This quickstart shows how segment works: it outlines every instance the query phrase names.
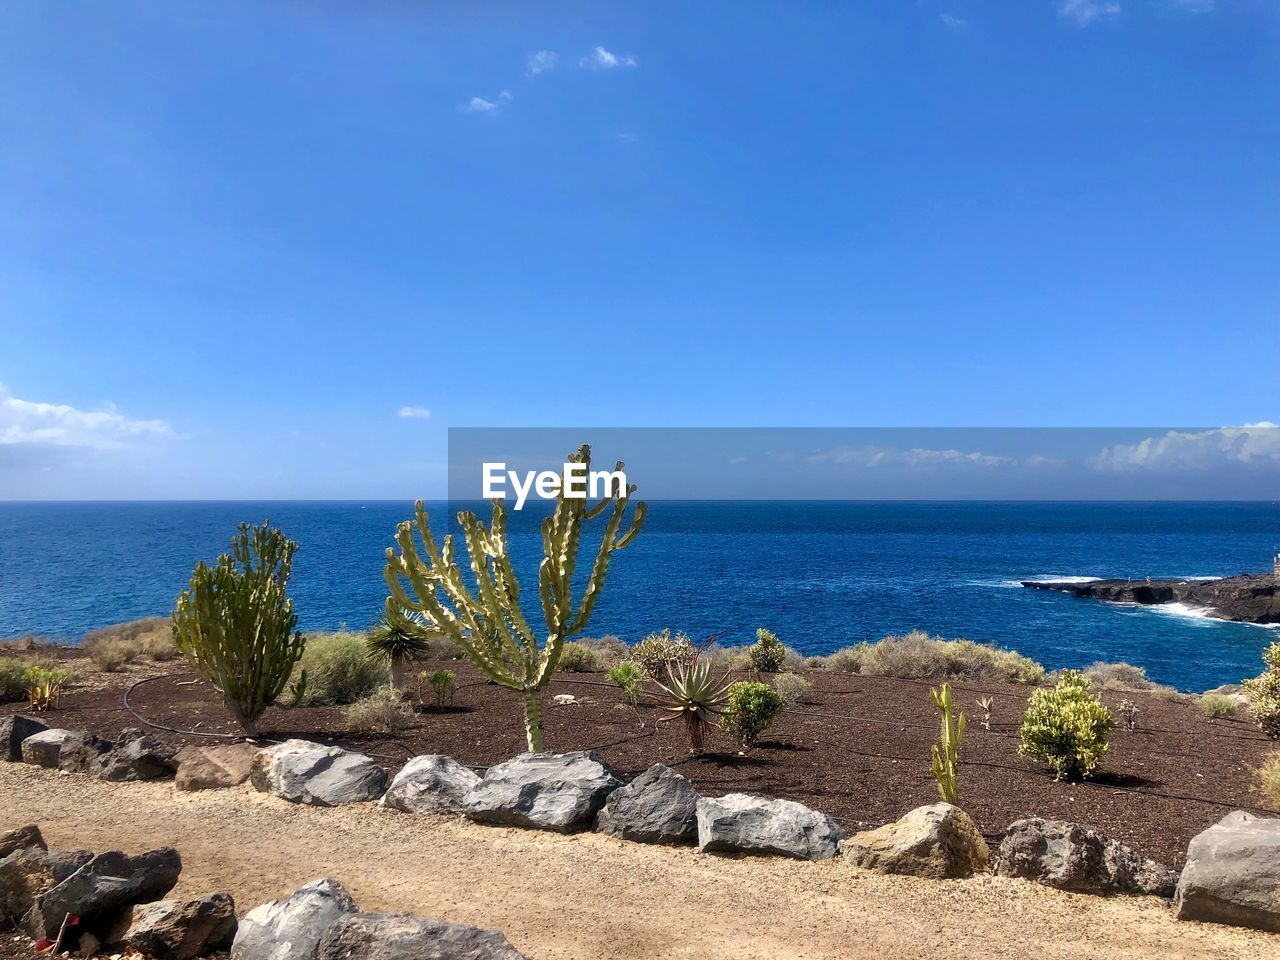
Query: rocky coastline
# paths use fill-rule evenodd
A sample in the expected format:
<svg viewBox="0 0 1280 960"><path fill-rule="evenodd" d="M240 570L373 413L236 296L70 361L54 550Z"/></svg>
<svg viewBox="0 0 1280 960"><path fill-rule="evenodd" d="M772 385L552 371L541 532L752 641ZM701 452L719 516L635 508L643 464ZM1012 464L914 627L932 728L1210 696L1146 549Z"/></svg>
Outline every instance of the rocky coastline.
<svg viewBox="0 0 1280 960"><path fill-rule="evenodd" d="M1256 624L1280 624L1280 578L1272 574L1241 574L1218 579L1105 579L1090 581L1021 581L1024 588L1064 592L1077 597L1115 603L1131 603L1143 605L1182 604L1219 619Z"/></svg>

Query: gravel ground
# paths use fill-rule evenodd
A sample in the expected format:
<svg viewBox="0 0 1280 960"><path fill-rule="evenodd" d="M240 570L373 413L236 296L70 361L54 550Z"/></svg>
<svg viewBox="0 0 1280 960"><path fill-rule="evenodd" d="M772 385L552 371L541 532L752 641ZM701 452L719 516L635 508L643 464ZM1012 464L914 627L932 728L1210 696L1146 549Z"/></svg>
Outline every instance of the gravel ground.
<svg viewBox="0 0 1280 960"><path fill-rule="evenodd" d="M169 843L180 849L185 866L177 895L226 890L234 896L241 911L325 874L342 881L365 910L401 910L500 930L535 960L628 958L914 960L964 957L1051 958L1252 960L1280 955L1280 938L1224 927L1175 922L1156 899L1105 899L1060 893L1023 882L988 877L942 882L875 876L841 862L803 863L776 859L733 859L628 843L592 834L571 837L474 825L460 820L400 815L369 805L328 810L298 806L246 789L180 794L169 784L113 784L0 762L0 829L37 821L52 847L141 850Z"/></svg>

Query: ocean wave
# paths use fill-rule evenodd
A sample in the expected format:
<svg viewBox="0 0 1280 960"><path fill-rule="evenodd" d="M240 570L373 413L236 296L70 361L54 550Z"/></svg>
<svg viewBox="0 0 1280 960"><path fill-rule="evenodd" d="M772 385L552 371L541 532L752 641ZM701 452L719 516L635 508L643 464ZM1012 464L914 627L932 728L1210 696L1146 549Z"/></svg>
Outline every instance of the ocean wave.
<svg viewBox="0 0 1280 960"><path fill-rule="evenodd" d="M1273 630L1280 629L1280 624L1262 624L1231 620L1226 618L1215 616L1209 608L1199 607L1180 602L1157 604L1142 604L1131 602L1106 601L1108 606L1124 608L1123 612L1135 614L1148 613L1179 618L1201 627L1211 627L1221 624L1235 624Z"/></svg>

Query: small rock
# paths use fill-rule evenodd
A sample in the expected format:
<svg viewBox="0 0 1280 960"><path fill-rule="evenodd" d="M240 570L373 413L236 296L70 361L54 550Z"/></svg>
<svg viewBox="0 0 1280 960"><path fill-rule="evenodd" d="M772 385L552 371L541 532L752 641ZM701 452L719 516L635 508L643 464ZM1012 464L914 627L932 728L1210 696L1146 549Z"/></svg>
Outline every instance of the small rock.
<svg viewBox="0 0 1280 960"><path fill-rule="evenodd" d="M842 832L832 818L792 801L741 794L731 794L718 798L700 798L697 804L698 839L700 849L707 852L738 852L764 855L773 854L808 860L828 859L836 855Z"/></svg>
<svg viewBox="0 0 1280 960"><path fill-rule="evenodd" d="M987 869L990 851L978 827L966 813L951 804L940 802L915 808L897 821L878 828L858 833L840 843L841 854L860 867L886 874L900 874L941 879L964 878Z"/></svg>
<svg viewBox="0 0 1280 960"><path fill-rule="evenodd" d="M252 909L241 919L231 951L231 960L315 960L318 945L330 926L345 915L357 913L358 907L341 884L330 878L322 878L300 888L286 899L266 903Z"/></svg>
<svg viewBox="0 0 1280 960"><path fill-rule="evenodd" d="M177 769L176 756L177 748L164 743L153 736L136 729L129 729L122 732L113 748L93 761L90 772L99 779L116 782L161 780L173 777Z"/></svg>
<svg viewBox="0 0 1280 960"><path fill-rule="evenodd" d="M572 705L578 702L576 697L571 694L559 694L557 695L553 695L552 700L555 705L561 706Z"/></svg>
<svg viewBox="0 0 1280 960"><path fill-rule="evenodd" d="M47 851L47 845L37 825L32 824L24 826L14 830L0 833L0 861L15 851L33 848L43 851Z"/></svg>
<svg viewBox="0 0 1280 960"><path fill-rule="evenodd" d="M491 767L464 799L463 808L468 817L478 822L569 832L589 829L610 793L622 785L622 779L592 751L560 754L525 754Z"/></svg>
<svg viewBox="0 0 1280 960"><path fill-rule="evenodd" d="M164 900L140 906L134 910L132 922L124 941L132 949L154 960L189 960L210 953L229 949L235 936L237 925L234 902L227 893L214 893L188 901Z"/></svg>
<svg viewBox="0 0 1280 960"><path fill-rule="evenodd" d="M661 764L655 764L628 784L611 793L596 820L596 831L639 842L664 843L694 842L697 838L697 805L699 796L689 780Z"/></svg>
<svg viewBox="0 0 1280 960"><path fill-rule="evenodd" d="M1206 921L1280 932L1280 819L1258 817L1236 810L1192 839L1174 898L1174 912L1177 919Z"/></svg>
<svg viewBox="0 0 1280 960"><path fill-rule="evenodd" d="M28 737L21 742L20 751L23 762L51 769L57 769L63 744L75 736L73 731L55 728L46 729Z"/></svg>
<svg viewBox="0 0 1280 960"><path fill-rule="evenodd" d="M21 745L24 740L48 729L47 725L36 719L25 715L16 715L0 718L0 760L11 762L22 761Z"/></svg>
<svg viewBox="0 0 1280 960"><path fill-rule="evenodd" d="M51 853L42 850L38 847L29 847L15 851L0 861L0 928L19 923L31 908L37 898L73 874L93 858L92 851L78 851Z"/></svg>
<svg viewBox="0 0 1280 960"><path fill-rule="evenodd" d="M327 746L300 739L291 739L279 745L260 751L251 765L251 781L260 792L269 792L293 802L322 806L332 806L376 800L385 792L387 775L384 769L367 756L335 746Z"/></svg>
<svg viewBox="0 0 1280 960"><path fill-rule="evenodd" d="M442 755L425 755L412 758L397 774L380 803L387 808L409 813L451 814L461 812L466 794L480 782L480 778L475 772L450 757Z"/></svg>
<svg viewBox="0 0 1280 960"><path fill-rule="evenodd" d="M1126 846L1109 838L1094 828L1064 821L1030 818L1011 823L996 853L993 872L1000 876L1022 878L1063 890L1108 895L1117 893L1171 897L1178 879L1176 872L1142 857Z"/></svg>
<svg viewBox="0 0 1280 960"><path fill-rule="evenodd" d="M117 937L110 934L121 924L127 925L131 906L160 899L174 887L181 871L181 858L171 846L132 857L118 851L107 852L94 857L72 874L36 899L26 918L25 925L29 933L38 939L55 937L67 914L80 916L80 933L91 933L105 942L113 942Z"/></svg>
<svg viewBox="0 0 1280 960"><path fill-rule="evenodd" d="M58 762L58 769L64 772L92 774L96 771L100 758L112 749L111 743L92 734L82 731L74 731L62 741Z"/></svg>
<svg viewBox="0 0 1280 960"><path fill-rule="evenodd" d="M420 918L404 913L357 913L343 916L330 925L316 952L317 960L447 960L528 960L500 932L479 929L467 925Z"/></svg>
<svg viewBox="0 0 1280 960"><path fill-rule="evenodd" d="M240 785L249 779L253 762L260 748L250 743L232 743L203 746L188 746L177 755L178 768L175 780L175 788L182 791L194 791L227 788Z"/></svg>

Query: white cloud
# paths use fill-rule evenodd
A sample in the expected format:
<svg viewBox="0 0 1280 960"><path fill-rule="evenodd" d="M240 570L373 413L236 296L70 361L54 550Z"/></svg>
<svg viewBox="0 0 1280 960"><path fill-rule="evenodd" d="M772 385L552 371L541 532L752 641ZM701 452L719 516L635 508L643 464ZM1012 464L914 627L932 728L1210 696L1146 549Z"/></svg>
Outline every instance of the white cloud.
<svg viewBox="0 0 1280 960"><path fill-rule="evenodd" d="M621 67L634 67L638 65L635 56L614 54L602 46L596 46L590 55L580 58L579 66L590 69L613 69Z"/></svg>
<svg viewBox="0 0 1280 960"><path fill-rule="evenodd" d="M1089 465L1099 470L1118 472L1157 470L1168 472L1203 471L1230 465L1263 466L1280 466L1280 425L1264 421L1259 423L1194 432L1169 431L1162 436L1146 438L1135 444L1119 444L1106 448L1089 461Z"/></svg>
<svg viewBox="0 0 1280 960"><path fill-rule="evenodd" d="M967 30L970 22L966 19L949 13L944 12L939 14L939 18L944 25L950 29L959 32Z"/></svg>
<svg viewBox="0 0 1280 960"><path fill-rule="evenodd" d="M534 75L553 70L557 67L559 58L556 52L548 50L539 50L529 55L527 63L528 74Z"/></svg>
<svg viewBox="0 0 1280 960"><path fill-rule="evenodd" d="M163 420L137 420L124 416L111 405L96 411L84 411L68 405L23 400L12 396L0 384L0 445L12 446L23 445L68 447L90 449L119 449L172 434L169 425Z"/></svg>
<svg viewBox="0 0 1280 960"><path fill-rule="evenodd" d="M917 448L902 450L868 445L861 447L842 446L810 454L805 458L808 463L873 467L906 467L911 468L949 466L967 466L990 467L1013 463L1013 459L976 452L968 452L952 449L940 450Z"/></svg>
<svg viewBox="0 0 1280 960"><path fill-rule="evenodd" d="M429 409L420 406L412 405L398 407L397 414L398 417L404 419L428 419L431 415Z"/></svg>
<svg viewBox="0 0 1280 960"><path fill-rule="evenodd" d="M1058 13L1061 18L1068 20L1081 27L1087 26L1096 22L1118 16L1121 12L1121 4L1114 2L1100 2L1100 0L1060 0L1058 7Z"/></svg>
<svg viewBox="0 0 1280 960"><path fill-rule="evenodd" d="M493 100L477 96L472 98L461 108L464 112L493 114L500 111L505 104L511 101L512 97L509 91L503 90Z"/></svg>
<svg viewBox="0 0 1280 960"><path fill-rule="evenodd" d="M1174 5L1183 10L1189 13L1204 13L1211 12L1215 6L1215 0L1173 0Z"/></svg>

